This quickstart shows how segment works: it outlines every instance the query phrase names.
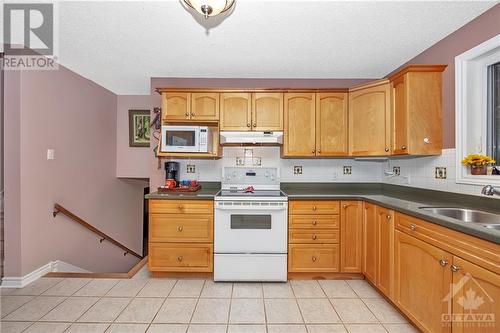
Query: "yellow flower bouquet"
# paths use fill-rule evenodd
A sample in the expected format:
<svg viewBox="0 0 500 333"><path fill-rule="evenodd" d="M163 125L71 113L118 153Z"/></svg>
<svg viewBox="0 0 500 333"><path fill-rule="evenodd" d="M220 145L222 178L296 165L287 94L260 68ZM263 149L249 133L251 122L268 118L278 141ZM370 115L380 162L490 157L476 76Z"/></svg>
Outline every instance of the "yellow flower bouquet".
<svg viewBox="0 0 500 333"><path fill-rule="evenodd" d="M490 165L497 163L490 156L479 154L471 154L469 155L468 155L461 161L462 165L469 166L471 167L471 174L474 175L486 175L487 173L487 166Z"/></svg>

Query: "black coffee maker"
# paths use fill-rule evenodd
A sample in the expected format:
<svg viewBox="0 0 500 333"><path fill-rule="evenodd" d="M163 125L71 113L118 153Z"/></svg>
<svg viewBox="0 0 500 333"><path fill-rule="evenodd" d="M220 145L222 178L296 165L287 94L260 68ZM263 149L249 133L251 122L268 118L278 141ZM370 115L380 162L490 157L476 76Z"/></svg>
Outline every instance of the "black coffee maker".
<svg viewBox="0 0 500 333"><path fill-rule="evenodd" d="M166 179L174 179L178 185L179 182L179 172L180 168L179 166L179 162L173 162L169 161L171 162L165 162L165 165Z"/></svg>

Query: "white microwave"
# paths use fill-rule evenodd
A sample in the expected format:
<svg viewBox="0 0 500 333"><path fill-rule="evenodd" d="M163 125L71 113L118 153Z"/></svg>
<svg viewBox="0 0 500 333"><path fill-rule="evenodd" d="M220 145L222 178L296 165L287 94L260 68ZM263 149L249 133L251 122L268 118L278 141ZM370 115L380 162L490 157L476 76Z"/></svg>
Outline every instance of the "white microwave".
<svg viewBox="0 0 500 333"><path fill-rule="evenodd" d="M199 152L204 153L208 152L211 148L211 139L208 126L193 126L171 125L163 125L161 129L161 152L176 152L195 153Z"/></svg>

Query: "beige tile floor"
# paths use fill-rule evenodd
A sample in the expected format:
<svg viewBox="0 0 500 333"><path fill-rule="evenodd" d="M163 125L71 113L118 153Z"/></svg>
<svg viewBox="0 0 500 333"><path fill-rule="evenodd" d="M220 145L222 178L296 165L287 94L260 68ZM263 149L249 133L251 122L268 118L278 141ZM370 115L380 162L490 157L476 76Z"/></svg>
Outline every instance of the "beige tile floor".
<svg viewBox="0 0 500 333"><path fill-rule="evenodd" d="M24 332L81 332L85 333L102 332L221 333L321 333L347 332L352 333L364 332L375 333L418 332L364 280L309 280L305 281L294 280L287 283L215 283L211 280L191 279L152 279L144 268L131 280L101 279L74 279L42 278L22 289L1 289L1 333Z"/></svg>

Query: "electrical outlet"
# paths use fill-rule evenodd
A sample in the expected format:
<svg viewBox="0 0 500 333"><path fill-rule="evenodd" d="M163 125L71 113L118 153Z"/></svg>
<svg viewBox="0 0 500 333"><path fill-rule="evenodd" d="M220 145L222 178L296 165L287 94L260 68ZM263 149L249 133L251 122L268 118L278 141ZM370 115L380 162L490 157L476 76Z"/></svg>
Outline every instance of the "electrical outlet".
<svg viewBox="0 0 500 333"><path fill-rule="evenodd" d="M399 176L400 176L401 172L400 174L400 168L399 166L395 166L394 165L393 170L394 175Z"/></svg>
<svg viewBox="0 0 500 333"><path fill-rule="evenodd" d="M294 174L297 175L301 175L302 173L302 166L294 166Z"/></svg>
<svg viewBox="0 0 500 333"><path fill-rule="evenodd" d="M447 177L447 172L446 167L435 167L435 178L438 179L446 179Z"/></svg>
<svg viewBox="0 0 500 333"><path fill-rule="evenodd" d="M253 166L261 166L261 157L253 157L253 161L252 161Z"/></svg>
<svg viewBox="0 0 500 333"><path fill-rule="evenodd" d="M186 172L189 173L193 173L197 172L194 170L196 170L195 165L189 164L187 164Z"/></svg>
<svg viewBox="0 0 500 333"><path fill-rule="evenodd" d="M350 166L343 166L343 174L346 175L351 175L352 173L352 167Z"/></svg>
<svg viewBox="0 0 500 333"><path fill-rule="evenodd" d="M245 159L242 157L236 157L236 166L243 166L245 163Z"/></svg>

